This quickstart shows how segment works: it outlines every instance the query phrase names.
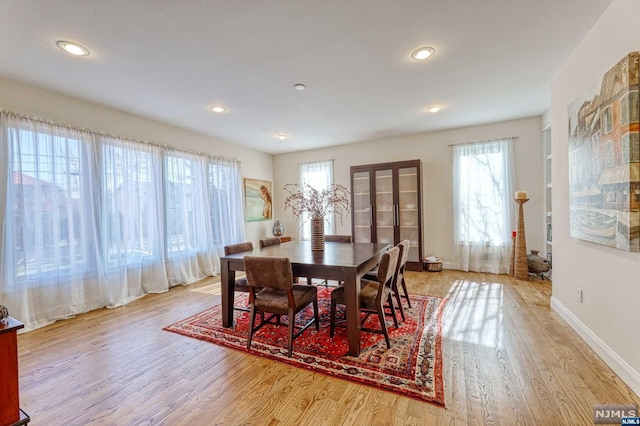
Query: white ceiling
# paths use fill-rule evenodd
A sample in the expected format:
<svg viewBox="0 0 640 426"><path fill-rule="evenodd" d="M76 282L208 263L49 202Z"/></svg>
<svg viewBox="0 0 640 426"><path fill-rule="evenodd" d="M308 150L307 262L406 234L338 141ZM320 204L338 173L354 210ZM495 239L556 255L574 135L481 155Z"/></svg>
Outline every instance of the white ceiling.
<svg viewBox="0 0 640 426"><path fill-rule="evenodd" d="M554 73L612 0L117 0L0 0L0 75L275 154L414 133L479 124L542 114L550 105L550 81ZM74 40L90 49L91 55L82 59L63 53L54 45L57 40ZM409 54L420 46L434 46L437 54L423 63L411 60ZM208 111L209 104L227 105L229 112L219 115ZM423 108L436 103L445 109L432 115ZM293 89L294 83L304 83L308 89L301 92ZM292 135L284 141L273 138L278 132Z"/></svg>

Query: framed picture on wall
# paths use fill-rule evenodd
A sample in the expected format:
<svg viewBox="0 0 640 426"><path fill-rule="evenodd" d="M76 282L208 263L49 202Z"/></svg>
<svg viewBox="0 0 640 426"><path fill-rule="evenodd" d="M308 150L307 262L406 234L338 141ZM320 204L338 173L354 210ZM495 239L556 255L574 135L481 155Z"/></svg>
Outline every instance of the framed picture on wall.
<svg viewBox="0 0 640 426"><path fill-rule="evenodd" d="M638 94L640 67L640 53L636 51L628 54L603 75L602 80L568 106L569 124L569 187L570 233L571 237L627 251L640 252L640 102Z"/></svg>
<svg viewBox="0 0 640 426"><path fill-rule="evenodd" d="M245 221L248 222L271 220L272 218L272 182L263 180L244 178L245 202Z"/></svg>

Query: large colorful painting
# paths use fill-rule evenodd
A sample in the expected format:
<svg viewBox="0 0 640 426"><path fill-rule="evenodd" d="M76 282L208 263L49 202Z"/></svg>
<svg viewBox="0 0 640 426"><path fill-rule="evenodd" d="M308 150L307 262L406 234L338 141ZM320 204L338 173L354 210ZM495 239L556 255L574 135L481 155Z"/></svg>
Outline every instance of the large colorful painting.
<svg viewBox="0 0 640 426"><path fill-rule="evenodd" d="M253 179L244 179L245 195L245 219L247 222L268 220L272 219L272 184L270 181L266 181Z"/></svg>
<svg viewBox="0 0 640 426"><path fill-rule="evenodd" d="M640 252L640 102L638 94L639 82L639 52L631 52L604 74L602 82L569 105L569 179L570 233L571 237L628 251Z"/></svg>

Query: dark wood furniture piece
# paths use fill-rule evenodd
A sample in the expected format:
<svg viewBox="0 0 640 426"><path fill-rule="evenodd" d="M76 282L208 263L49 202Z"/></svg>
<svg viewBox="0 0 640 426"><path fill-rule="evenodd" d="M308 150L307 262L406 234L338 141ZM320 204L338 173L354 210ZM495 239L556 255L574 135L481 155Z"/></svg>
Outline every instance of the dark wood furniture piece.
<svg viewBox="0 0 640 426"><path fill-rule="evenodd" d="M0 321L0 426L11 426L26 425L30 420L29 416L19 408L19 388L18 365L17 336L17 330L22 329L25 325L9 316L6 322Z"/></svg>
<svg viewBox="0 0 640 426"><path fill-rule="evenodd" d="M247 349L250 349L253 334L268 323L276 325L288 325L288 357L292 356L293 341L313 323L319 331L319 322L317 292L317 288L313 286L294 284L291 263L288 258L252 256L244 256L244 262L250 293L250 312L249 335L247 341ZM295 315L310 304L313 304L314 312L314 317L302 326L295 326ZM261 312L261 322L255 327L255 320L257 312ZM281 323L280 319L281 315L288 315L288 324ZM265 319L264 313L271 313L271 316ZM270 321L276 319L275 324ZM295 328L300 330L294 333Z"/></svg>
<svg viewBox="0 0 640 426"><path fill-rule="evenodd" d="M397 162L355 166L351 166L352 233L354 242L376 242L396 245L403 240L410 240L406 270L422 271L422 222L421 159Z"/></svg>
<svg viewBox="0 0 640 426"><path fill-rule="evenodd" d="M400 247L394 247L382 255L378 269L378 273L375 281L364 279L362 281L363 286L360 295L359 301L361 310L367 313L361 322L361 330L369 332L380 333L384 335L387 348L391 347L385 316L385 309L389 309L394 322L395 327L398 328L392 296L392 286L396 276L398 259L400 251ZM340 286L331 293L331 310L330 337L334 336L336 320L336 305L346 303L344 286ZM362 327L368 316L373 313L377 313L381 329L374 329Z"/></svg>
<svg viewBox="0 0 640 426"><path fill-rule="evenodd" d="M254 250L253 255L259 256L286 257L290 259L294 276L310 276L339 281L344 281L347 317L347 330L349 345L348 355L358 356L360 352L360 307L359 303L360 289L360 280L369 270L377 264L381 255L387 248L388 244L370 243L354 243L350 244L329 242L325 244L325 251L312 251L310 241L293 241L286 244L277 245ZM221 257L222 316L223 326L230 327L234 326L233 311L235 271L244 271L243 259L246 253L240 253Z"/></svg>

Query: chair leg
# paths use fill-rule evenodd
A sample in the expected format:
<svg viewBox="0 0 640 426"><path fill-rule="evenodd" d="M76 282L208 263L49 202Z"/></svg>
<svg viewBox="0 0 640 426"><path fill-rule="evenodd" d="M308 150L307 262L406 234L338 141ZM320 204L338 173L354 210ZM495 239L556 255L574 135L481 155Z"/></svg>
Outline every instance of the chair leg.
<svg viewBox="0 0 640 426"><path fill-rule="evenodd" d="M292 355L293 336L294 332L295 314L293 309L289 308L289 316L288 314L289 321L288 330L289 334L288 353L288 357L291 357Z"/></svg>
<svg viewBox="0 0 640 426"><path fill-rule="evenodd" d="M396 283L394 286L393 291L395 297L398 304L398 308L399 308L402 320L404 322L406 321L404 311L402 304L401 297L399 290Z"/></svg>
<svg viewBox="0 0 640 426"><path fill-rule="evenodd" d="M315 325L317 331L321 330L320 329L319 318L319 313L318 302L317 297L316 297L313 302L314 311Z"/></svg>
<svg viewBox="0 0 640 426"><path fill-rule="evenodd" d="M392 348L391 347L390 341L388 333L388 330L384 313L384 308L379 306L377 309L380 323L385 339L386 344L388 349Z"/></svg>
<svg viewBox="0 0 640 426"><path fill-rule="evenodd" d="M331 302L330 321L330 337L332 338L334 337L335 327L336 304L336 303L332 298Z"/></svg>
<svg viewBox="0 0 640 426"><path fill-rule="evenodd" d="M409 296L407 289L406 282L403 275L401 284L403 289L404 294L408 304L408 307L411 308L411 304Z"/></svg>
<svg viewBox="0 0 640 426"><path fill-rule="evenodd" d="M398 322L396 316L393 299L391 293L389 293L388 297L388 301L390 309L393 319L395 328L397 329L398 327Z"/></svg>
<svg viewBox="0 0 640 426"><path fill-rule="evenodd" d="M250 312L249 334L248 336L247 343L247 349L250 349L253 334L254 330L255 316L256 314L255 309L255 305L251 305ZM264 317L263 320L264 322Z"/></svg>

